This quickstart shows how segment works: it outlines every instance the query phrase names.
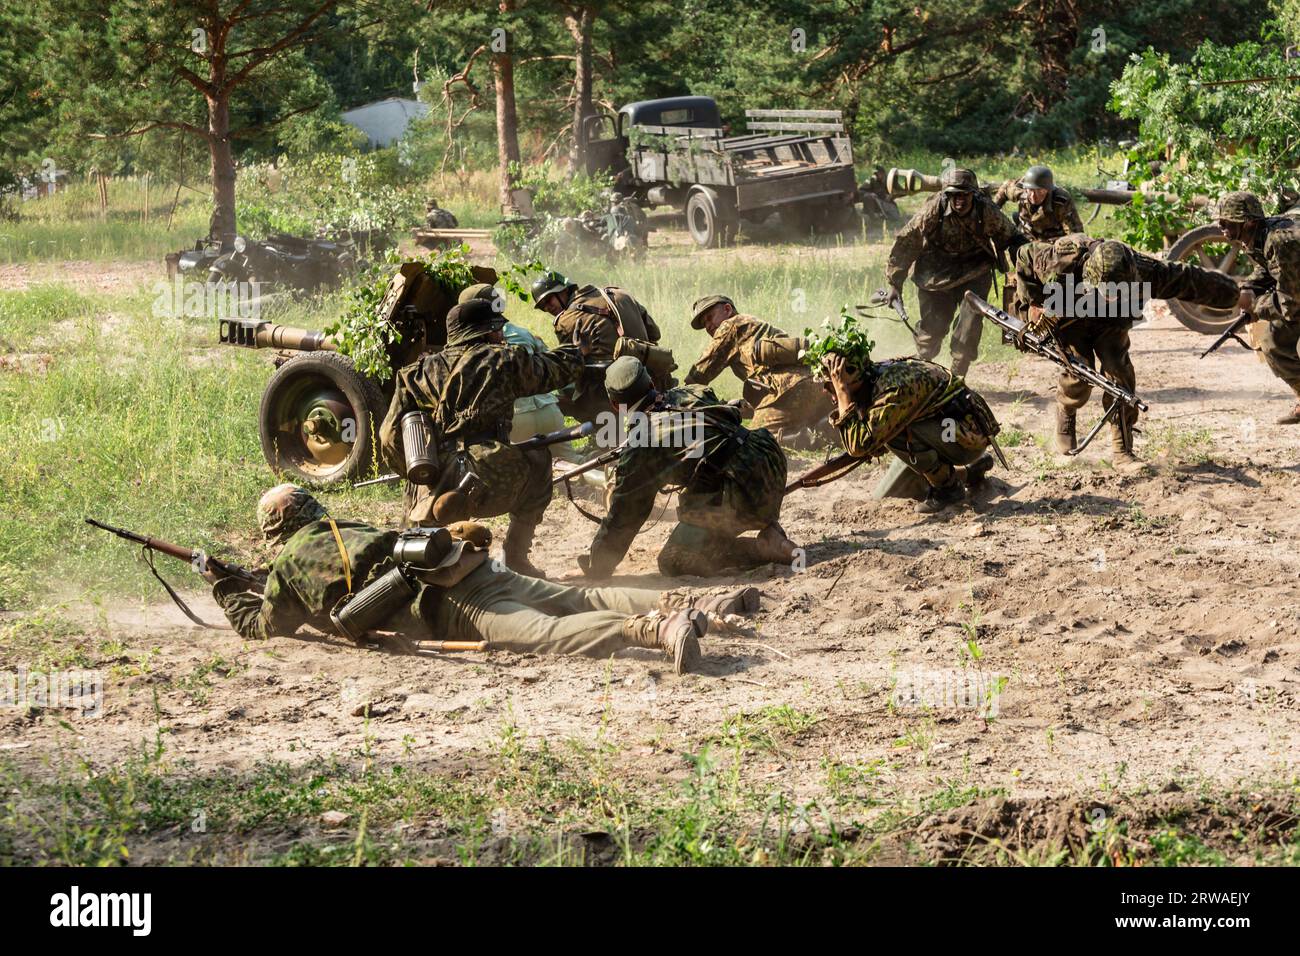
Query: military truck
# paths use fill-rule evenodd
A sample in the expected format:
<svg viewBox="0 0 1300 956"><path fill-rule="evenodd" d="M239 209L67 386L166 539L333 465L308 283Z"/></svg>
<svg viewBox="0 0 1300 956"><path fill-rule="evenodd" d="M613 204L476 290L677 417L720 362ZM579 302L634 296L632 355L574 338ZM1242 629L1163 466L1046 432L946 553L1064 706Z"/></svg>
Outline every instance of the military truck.
<svg viewBox="0 0 1300 956"><path fill-rule="evenodd" d="M265 387L257 416L262 452L271 468L297 481L320 485L360 479L374 472L378 462L377 432L392 397L395 382L363 375L346 355L340 354L338 342L324 332L247 319L221 319L219 334L220 343L245 348L274 350L275 371ZM390 282L379 312L401 335L388 348L389 366L396 370L426 352L441 349L446 343L445 319L459 292L428 275L421 263L404 263ZM497 272L487 267L470 267L476 282L496 283Z"/></svg>
<svg viewBox="0 0 1300 956"><path fill-rule="evenodd" d="M800 232L838 230L853 221L857 191L850 140L845 131L840 110L746 110L748 133L733 136L725 129L716 101L706 96L683 96L630 103L613 115L601 114L586 118L579 133L585 148L586 172L613 172L617 191L631 194L643 208L667 206L684 213L692 240L704 248L731 243L742 220L760 222L776 211L789 226Z"/></svg>

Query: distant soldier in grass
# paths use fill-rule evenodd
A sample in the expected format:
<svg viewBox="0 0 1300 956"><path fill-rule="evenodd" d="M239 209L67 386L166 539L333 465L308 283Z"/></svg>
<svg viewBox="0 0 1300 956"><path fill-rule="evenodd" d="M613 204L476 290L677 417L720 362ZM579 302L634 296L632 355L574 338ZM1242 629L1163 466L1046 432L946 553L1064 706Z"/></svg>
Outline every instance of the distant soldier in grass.
<svg viewBox="0 0 1300 956"><path fill-rule="evenodd" d="M1017 255L1015 292L1017 311L1035 332L1051 331L1055 339L1079 362L1100 369L1101 373L1129 391L1136 391L1136 374L1129 354L1130 330L1149 299L1176 299L1223 308L1234 306L1239 298L1236 283L1221 273L1141 254L1123 243L1074 234L1048 242L1036 242L1023 246ZM1093 387L1063 371L1058 377L1055 444L1058 452L1067 453L1076 448L1076 411L1087 403ZM1138 409L1125 406L1128 426L1112 419L1111 432L1115 464L1131 469L1139 465L1132 448L1132 427L1137 422ZM1106 394L1103 406L1108 409L1114 400Z"/></svg>
<svg viewBox="0 0 1300 956"><path fill-rule="evenodd" d="M1227 237L1242 242L1256 269L1242 284L1239 304L1261 322L1256 333L1264 359L1273 373L1290 387L1298 399L1294 408L1278 420L1278 424L1300 424L1300 355L1296 350L1300 339L1300 221L1288 215L1267 217L1257 196L1248 192L1231 192L1222 197L1217 208L1218 224Z"/></svg>
<svg viewBox="0 0 1300 956"><path fill-rule="evenodd" d="M656 496L662 491L677 493L677 523L657 559L661 574L713 576L728 569L755 566L769 562L790 563L797 549L778 524L787 470L786 457L768 430L744 428L738 407L722 402L709 388L687 385L660 393L641 362L627 355L612 363L605 377L609 403L634 420L609 484L608 509L588 553L579 557L580 568L592 578L611 575L654 510ZM757 537L742 536L750 530L759 532Z"/></svg>
<svg viewBox="0 0 1300 956"><path fill-rule="evenodd" d="M247 640L294 635L305 627L350 638L331 615L355 601L380 604L374 629L394 633L399 647L423 640L487 641L489 648L524 653L605 657L627 646L662 649L678 674L693 668L700 658L698 640L708 629L710 613L720 615L757 610L760 595L752 586L708 593L666 592L642 589L566 587L515 573L488 559L492 533L482 524L467 522L445 529L434 567L406 567L393 584L399 533L352 521L335 521L315 498L300 487L286 484L270 489L259 502L256 516L265 537L280 550L270 565L264 592L247 591L243 582L206 573L216 599L235 630Z"/></svg>
<svg viewBox="0 0 1300 956"><path fill-rule="evenodd" d="M946 171L941 178L941 191L927 201L895 237L886 268L890 304L901 299L909 272L917 289L920 312L915 338L919 358L929 360L936 357L951 327L952 371L962 377L977 357L982 328L981 318L960 308L966 290L987 299L995 268L1002 268L1003 253L1017 238L1015 226L982 192L972 171L958 168Z"/></svg>
<svg viewBox="0 0 1300 956"><path fill-rule="evenodd" d="M824 392L800 357L804 339L788 335L777 327L748 314L739 314L732 300L725 295L710 295L696 301L692 308L691 328L707 330L712 340L684 378L684 385L708 385L728 368L742 384L744 399L755 408L752 425L769 429L780 444L794 448L809 448L835 441L836 436L827 419L832 407Z"/></svg>

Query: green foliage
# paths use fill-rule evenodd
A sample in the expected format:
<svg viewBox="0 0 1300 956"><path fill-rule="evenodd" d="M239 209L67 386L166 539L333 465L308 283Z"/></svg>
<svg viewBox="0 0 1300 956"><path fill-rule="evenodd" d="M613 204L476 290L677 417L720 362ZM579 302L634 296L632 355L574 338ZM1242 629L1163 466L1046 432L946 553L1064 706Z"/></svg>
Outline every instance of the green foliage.
<svg viewBox="0 0 1300 956"><path fill-rule="evenodd" d="M530 190L535 211L546 216L557 217L576 216L585 211L603 209L606 204L606 194L613 186L613 177L604 171L591 175L582 173L566 176L561 175L550 162L521 167L515 163L510 168L517 188Z"/></svg>
<svg viewBox="0 0 1300 956"><path fill-rule="evenodd" d="M862 374L869 366L875 343L861 326L859 318L851 312L848 306L842 306L838 323L823 322L820 333L808 328L804 331L809 341L802 358L819 380L825 378L822 363L826 356L833 353L845 357L851 368Z"/></svg>
<svg viewBox="0 0 1300 956"><path fill-rule="evenodd" d="M273 168L261 167L241 183L238 216L240 231L258 239L274 231L298 235L335 234L343 230L389 229L414 223L419 205L419 195L413 184L406 182L391 153L375 152L361 155L317 154Z"/></svg>
<svg viewBox="0 0 1300 956"><path fill-rule="evenodd" d="M340 351L349 357L360 372L380 380L388 379L394 374L390 360L390 346L401 342L401 329L381 316L379 309L396 267L407 261L422 263L426 275L438 282L454 299L460 291L475 282L468 259L469 246L461 245L444 249L422 258L406 259L392 250L385 260L362 272L346 289L344 307L338 319L325 330L339 341Z"/></svg>
<svg viewBox="0 0 1300 956"><path fill-rule="evenodd" d="M1111 108L1124 118L1138 120L1141 142L1129 155L1137 182L1149 182L1151 193L1116 211L1116 217L1124 226L1124 239L1143 248L1160 249L1166 236L1175 235L1197 223L1209 221L1213 208L1193 203L1194 196L1216 197L1231 190L1250 189L1280 209L1294 199L1300 162L1300 83L1289 81L1255 81L1261 77L1282 77L1298 69L1284 59L1280 43L1266 30L1266 41L1224 46L1207 41L1198 47L1188 62L1179 64L1168 54L1149 49L1133 58L1112 87Z"/></svg>

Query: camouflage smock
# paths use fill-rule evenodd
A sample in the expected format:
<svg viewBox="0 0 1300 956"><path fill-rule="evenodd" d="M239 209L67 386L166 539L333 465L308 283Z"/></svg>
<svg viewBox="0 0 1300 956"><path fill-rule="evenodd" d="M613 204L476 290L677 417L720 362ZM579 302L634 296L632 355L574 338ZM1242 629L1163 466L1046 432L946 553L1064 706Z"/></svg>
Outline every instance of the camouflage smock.
<svg viewBox="0 0 1300 956"><path fill-rule="evenodd" d="M1064 281L1066 274L1073 275L1076 286L1083 282L1083 268L1088 256L1103 240L1076 233L1047 242L1032 242L1021 247L1017 255L1015 303L1020 314L1026 314L1030 305L1042 307L1048 298L1047 285ZM1151 299L1175 299L1226 309L1234 306L1238 297L1238 287L1235 281L1223 274L1184 263L1172 262L1132 250L1137 267L1138 282L1149 286ZM1119 321L1132 321L1140 315L1139 307L1127 316L1115 317Z"/></svg>
<svg viewBox="0 0 1300 956"><path fill-rule="evenodd" d="M692 425L690 439L703 441L704 455L689 458L683 441L672 439L683 419L669 411L650 414L654 439L625 449L616 463L607 512L591 545L590 574L607 577L620 562L654 508L656 495L662 490L681 489L676 511L680 521L733 535L766 527L778 519L787 472L787 461L777 442L766 429L745 429L738 408L723 404L710 388L683 385L664 394L669 409L698 410L699 418L688 419Z"/></svg>
<svg viewBox="0 0 1300 956"><path fill-rule="evenodd" d="M244 590L244 583L229 577L216 582L212 593L236 631L245 639L262 640L274 636L290 636L305 625L325 633L336 633L328 615L348 593L342 558L328 521L311 522L293 534L271 564L263 594ZM336 521L351 566L352 588L354 594L393 567L392 552L399 535L357 522ZM408 612L419 617L418 608Z"/></svg>
<svg viewBox="0 0 1300 956"><path fill-rule="evenodd" d="M928 291L942 291L959 285L980 273L981 265L991 271L999 260L1001 253L1016 237L1015 225L986 197L975 193L972 209L963 217L950 211L946 194L940 193L929 198L922 207L897 233L889 257L886 269L887 280L892 287L901 289L910 271L918 288Z"/></svg>
<svg viewBox="0 0 1300 956"><path fill-rule="evenodd" d="M708 347L684 377L684 385L708 385L728 368L744 385L744 396L756 409L755 419L762 421L764 412L780 409L793 417L820 420L829 412L829 400L820 385L813 380L811 370L799 363L776 366L763 365L759 360L757 347L761 339L793 339L776 326L749 315L734 315L723 321L714 332Z"/></svg>
<svg viewBox="0 0 1300 956"><path fill-rule="evenodd" d="M1072 197L1068 191L1060 187L1052 187L1050 194L1041 206L1036 206L1030 201L1027 188L1018 180L1013 179L1004 183L995 190L992 197L993 203L999 207L1010 201L1018 205L1018 225L1020 232L1034 240L1050 240L1073 233L1084 233L1084 227Z"/></svg>
<svg viewBox="0 0 1300 956"><path fill-rule="evenodd" d="M1259 287L1260 283L1273 282L1272 290L1257 294L1255 313L1258 318L1268 321L1300 322L1300 222L1286 217L1270 217L1264 221L1255 238L1255 242L1245 252L1257 266L1247 283Z"/></svg>
<svg viewBox="0 0 1300 956"><path fill-rule="evenodd" d="M965 381L940 365L915 358L902 358L872 364L873 378L866 394L842 417L837 407L830 420L838 430L845 450L857 458L874 458L888 451L887 445L914 423L940 413L948 402L966 390ZM970 429L977 435L979 429Z"/></svg>

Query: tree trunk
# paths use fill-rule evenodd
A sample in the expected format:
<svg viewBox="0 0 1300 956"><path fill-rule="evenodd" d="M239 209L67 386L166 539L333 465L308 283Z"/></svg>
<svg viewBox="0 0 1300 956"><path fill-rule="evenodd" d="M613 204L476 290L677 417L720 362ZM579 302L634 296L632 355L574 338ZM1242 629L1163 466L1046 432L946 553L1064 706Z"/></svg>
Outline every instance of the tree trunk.
<svg viewBox="0 0 1300 956"><path fill-rule="evenodd" d="M596 13L591 7L581 6L565 18L567 26L575 42L576 48L575 66L573 131L574 149L572 156L572 172L587 172L587 140L584 126L586 118L593 114L592 29Z"/></svg>
<svg viewBox="0 0 1300 956"><path fill-rule="evenodd" d="M518 140L518 125L514 84L512 52L510 46L512 39L507 33L505 50L493 54L493 68L495 84L499 167L500 171L500 201L503 212L508 213L513 205L511 194L514 182L510 169L511 164L518 164L521 157ZM499 11L507 17L515 10L515 0L500 0Z"/></svg>
<svg viewBox="0 0 1300 956"><path fill-rule="evenodd" d="M210 236L226 243L232 242L236 234L236 173L229 132L229 93L224 91L221 96L208 99L209 115L209 125L208 136L213 203L213 211L210 223Z"/></svg>

